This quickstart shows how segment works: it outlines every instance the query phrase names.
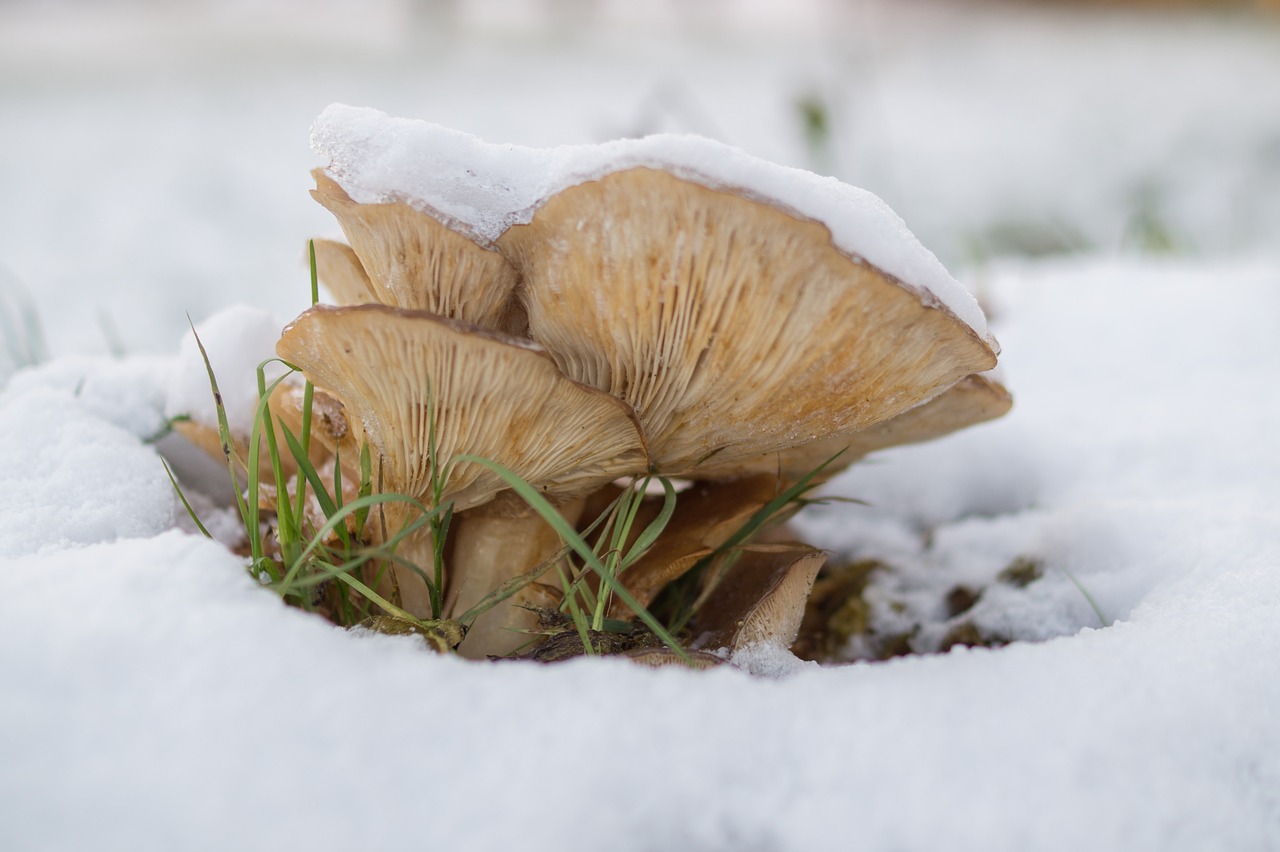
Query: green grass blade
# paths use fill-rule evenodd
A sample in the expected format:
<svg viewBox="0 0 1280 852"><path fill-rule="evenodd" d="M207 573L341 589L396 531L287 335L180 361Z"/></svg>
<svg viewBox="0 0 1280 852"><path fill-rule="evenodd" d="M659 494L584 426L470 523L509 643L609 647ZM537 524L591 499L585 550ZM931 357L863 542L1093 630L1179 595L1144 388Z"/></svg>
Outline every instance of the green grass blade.
<svg viewBox="0 0 1280 852"><path fill-rule="evenodd" d="M195 329L193 322L188 314L188 321L207 373L215 404L215 409L219 427L219 436L221 445L229 470L236 501L250 542L252 564L257 565L262 559L262 544L258 517L256 485L251 489L252 499L247 501L241 490L238 476L236 472L236 461L233 451L233 444L222 396L206 350Z"/></svg>
<svg viewBox="0 0 1280 852"><path fill-rule="evenodd" d="M313 407L314 386L308 379L304 384L303 417L301 440L301 446L305 455L309 456ZM314 240L308 240L308 254L310 282L311 305L315 305L319 302L318 281L318 271ZM302 516L304 508L305 487L300 485L295 509L295 513L298 517Z"/></svg>
<svg viewBox="0 0 1280 852"><path fill-rule="evenodd" d="M286 591L309 557L322 546L324 537L338 524L343 523L348 515L357 512L361 509L382 503L397 502L407 502L417 507L428 517L432 514L417 501L403 495L387 494L377 494L359 498L346 505L323 525L312 537L307 545L290 564L289 570L281 582Z"/></svg>
<svg viewBox="0 0 1280 852"><path fill-rule="evenodd" d="M189 516L202 534L207 538L213 538L207 528L203 525L195 511L188 501L182 489L176 479L167 461L161 458L161 460L170 481L182 504L186 510Z"/></svg>
<svg viewBox="0 0 1280 852"><path fill-rule="evenodd" d="M664 490L664 502L663 507L659 514L640 534L624 558L624 567L633 563L642 556L650 548L665 529L673 516L677 502L677 495L668 477L657 477Z"/></svg>
<svg viewBox="0 0 1280 852"><path fill-rule="evenodd" d="M349 573L336 573L332 576L354 589L367 599L375 603L389 614L421 626L421 620L387 601L375 591Z"/></svg>
<svg viewBox="0 0 1280 852"><path fill-rule="evenodd" d="M359 487L357 493L357 498L372 496L372 471L370 451L367 441L361 445L360 468L361 474ZM356 512L356 529L363 531L368 518L370 507L366 506Z"/></svg>
<svg viewBox="0 0 1280 852"><path fill-rule="evenodd" d="M310 285L311 305L316 305L319 301L318 276L318 270L314 239L308 241L309 268L310 274Z"/></svg>
<svg viewBox="0 0 1280 852"><path fill-rule="evenodd" d="M589 656L596 656L596 650L590 639L587 629L588 620L578 605L574 595L570 594L569 579L562 573L561 578L562 586L565 590L565 599L570 611L570 616L584 648L584 653Z"/></svg>
<svg viewBox="0 0 1280 852"><path fill-rule="evenodd" d="M1096 600L1072 573L1063 568L1059 568L1062 572L1078 590L1092 609L1095 615L1098 619L1101 627L1106 628L1110 623L1106 618Z"/></svg>
<svg viewBox="0 0 1280 852"><path fill-rule="evenodd" d="M790 487L777 496L756 513L718 549L718 554L737 546L758 532L761 527L788 505L816 486L813 480L840 456L844 454L845 450L841 450L812 470Z"/></svg>
<svg viewBox="0 0 1280 852"><path fill-rule="evenodd" d="M309 459L299 439L295 437L283 421L278 421L282 434L300 472L311 487L326 519L334 516L339 510L338 506L327 492L323 481ZM340 524L334 529L345 547L350 547L349 534L345 524ZM297 516L300 521L302 506L297 509ZM299 494L303 493L302 485L299 485Z"/></svg>
<svg viewBox="0 0 1280 852"><path fill-rule="evenodd" d="M304 459L309 462L309 458L311 439L312 417L314 387L310 381L304 381L303 415L302 430L300 437L301 457L299 463ZM306 487L300 483L296 497L295 516L301 518L304 512Z"/></svg>

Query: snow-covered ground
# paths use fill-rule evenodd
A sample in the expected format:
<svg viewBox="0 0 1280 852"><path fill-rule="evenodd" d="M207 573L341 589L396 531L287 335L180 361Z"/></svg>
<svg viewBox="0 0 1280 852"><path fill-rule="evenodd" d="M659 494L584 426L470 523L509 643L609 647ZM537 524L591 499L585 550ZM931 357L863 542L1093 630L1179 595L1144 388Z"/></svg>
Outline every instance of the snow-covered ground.
<svg viewBox="0 0 1280 852"><path fill-rule="evenodd" d="M1280 252L1280 26L1256 17L1088 15L1010 7L876 3L708 3L696 15L662 3L638 20L625 3L596 3L572 33L547 22L577 16L575 4L492 3L459 7L447 33L406 4L383 0L353 24L337 3L209 6L192 24L166 6L14 3L0 8L0 258L28 290L55 361L10 377L0 353L0 680L0 849L342 848L432 845L452 849L1280 849ZM870 503L816 506L795 522L806 538L841 557L883 561L866 592L876 629L929 651L962 622L1011 645L824 668L773 655L740 661L755 672L642 670L615 659L547 667L473 664L432 655L408 640L347 634L278 603L220 546L173 529L178 512L156 450L186 318L246 302L287 318L306 301L302 240L337 229L309 198L309 123L329 101L365 104L521 144L588 142L639 130L699 130L779 162L827 170L881 194L979 297L1003 346L1002 370L1016 403L1008 418L932 444L886 452L839 477L830 491ZM807 146L796 100L820 99L830 131ZM1038 566L1026 585L999 578L1013 564ZM957 585L978 596L963 614L947 608ZM3 354L33 329L5 329ZM114 337L130 356L106 356Z"/></svg>

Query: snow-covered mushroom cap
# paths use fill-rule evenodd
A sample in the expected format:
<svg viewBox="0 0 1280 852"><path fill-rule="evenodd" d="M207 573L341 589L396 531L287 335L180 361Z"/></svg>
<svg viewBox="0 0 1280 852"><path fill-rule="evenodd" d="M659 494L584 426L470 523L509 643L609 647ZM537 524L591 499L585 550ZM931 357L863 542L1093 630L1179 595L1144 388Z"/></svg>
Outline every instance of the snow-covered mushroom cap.
<svg viewBox="0 0 1280 852"><path fill-rule="evenodd" d="M494 240L522 274L521 298L529 314L529 336L546 346L565 375L627 400L640 418L656 470L695 476L708 460L731 473L734 463L826 437L863 430L921 404L969 374L994 367L996 348L977 305L878 198L836 181L766 163L723 145L694 137L664 137L543 150L491 145L439 127L335 105L324 112L313 129L313 145L331 159L327 172L346 197L421 210L482 241Z"/></svg>
<svg viewBox="0 0 1280 852"><path fill-rule="evenodd" d="M279 355L342 402L349 424L381 459L385 491L404 493L430 503L433 473L444 476L440 501L453 500L459 511L485 502L507 486L490 469L474 463L450 463L457 455L470 454L500 463L543 491L556 495L581 494L615 478L644 470L648 459L632 412L615 398L565 378L541 347L482 328L422 312L365 305L339 308L318 305L305 312L286 328L276 348ZM433 427L437 459L429 455Z"/></svg>
<svg viewBox="0 0 1280 852"><path fill-rule="evenodd" d="M640 166L660 169L705 187L732 190L826 226L837 249L878 269L915 292L922 301L948 311L994 347L978 303L913 236L901 219L876 195L831 178L761 160L730 146L697 136L661 135L605 143L540 149L485 142L474 136L418 120L391 117L377 110L334 104L324 110L312 127L312 149L329 161L325 171L354 201L366 204L402 201L482 243L492 243L512 225L527 223L542 203L565 188Z"/></svg>

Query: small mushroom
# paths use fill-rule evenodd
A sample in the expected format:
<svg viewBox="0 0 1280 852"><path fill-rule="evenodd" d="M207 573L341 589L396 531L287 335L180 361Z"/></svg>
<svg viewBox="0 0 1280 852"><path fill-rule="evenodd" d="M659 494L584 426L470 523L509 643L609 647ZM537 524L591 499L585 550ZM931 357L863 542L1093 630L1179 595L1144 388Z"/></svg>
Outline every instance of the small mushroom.
<svg viewBox="0 0 1280 852"><path fill-rule="evenodd" d="M356 204L336 182L317 169L313 173L317 186L312 195L338 219L366 275L373 298L366 301L407 309L421 310L516 334L523 330L524 320L518 304L512 299L518 273L498 252L483 246L429 214L402 202L375 204ZM330 252L325 263L344 298L359 298L359 277L348 263Z"/></svg>
<svg viewBox="0 0 1280 852"><path fill-rule="evenodd" d="M359 447L355 442L341 402L322 390L312 389L310 433L312 443L309 456L313 463L318 465L337 454L349 466L357 465L359 457ZM303 432L305 397L302 385L283 381L271 395L270 409L277 421L287 427L294 436L300 439Z"/></svg>
<svg viewBox="0 0 1280 852"><path fill-rule="evenodd" d="M568 501L618 477L642 471L648 466L644 444L630 409L615 398L565 378L537 345L461 322L426 313L366 305L338 308L319 305L308 310L286 328L277 346L278 355L303 371L313 383L341 401L356 443L368 442L380 476L379 491L408 495L429 507L451 500L459 512L484 503L508 487L489 467L455 458L467 454L498 462L544 493ZM426 585L411 569L397 568L403 606L416 616L430 617ZM429 536L421 534L406 541L399 553L419 565L431 565ZM383 507L391 533L414 514L401 502Z"/></svg>
<svg viewBox="0 0 1280 852"><path fill-rule="evenodd" d="M693 623L694 639L692 647L701 650L736 652L751 645L767 643L787 648L795 641L804 614L805 604L825 557L823 552L799 544L771 544L749 546L719 581L698 611Z"/></svg>

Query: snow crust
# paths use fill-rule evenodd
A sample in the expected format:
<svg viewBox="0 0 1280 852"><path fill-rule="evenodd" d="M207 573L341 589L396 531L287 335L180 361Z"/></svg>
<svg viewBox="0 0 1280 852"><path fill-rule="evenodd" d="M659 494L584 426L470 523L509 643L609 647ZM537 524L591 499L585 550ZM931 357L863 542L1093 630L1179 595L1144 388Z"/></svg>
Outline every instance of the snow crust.
<svg viewBox="0 0 1280 852"><path fill-rule="evenodd" d="M329 161L327 171L356 202L368 203L403 201L440 216L483 241L493 242L511 225L527 223L543 202L563 189L637 166L661 169L708 187L736 190L827 225L837 248L890 274L930 304L940 304L993 344L978 303L917 240L904 223L880 198L865 190L803 170L776 165L719 142L697 136L662 134L591 145L571 145L542 149L509 144L488 144L477 137L427 122L389 116L377 110L334 104L325 109L312 127L312 148Z"/></svg>
<svg viewBox="0 0 1280 852"><path fill-rule="evenodd" d="M396 847L425 829L442 848L599 849L728 849L803 850L841 845L872 850L1268 850L1280 831L1280 517L1272 495L1280 474L1280 399L1256 391L1280 382L1280 342L1271 329L1280 296L1280 265L1080 261L1003 267L988 282L1017 405L1007 419L935 444L889 451L852 470L831 487L874 504L817 506L799 517L799 533L843 556L879 558L896 568L867 593L876 618L913 622L922 651L953 625L940 601L959 582L982 592L968 617L1019 640L1008 646L825 669L761 647L716 671L645 670L616 659L546 667L471 663L428 653L416 640L347 633L279 604L222 545L174 530L156 450L114 423L128 406L90 403L109 382L153 412L132 425L145 431L169 386L155 363L79 362L18 374L0 398L0 426L17 440L0 445L0 496L22 491L40 511L19 517L11 501L0 516L0 773L0 849L226 849ZM1040 560L1044 575L1020 589L993 578L1016 556ZM560 792L600 790L562 832ZM1095 598L1110 627L1100 625L1068 573Z"/></svg>

